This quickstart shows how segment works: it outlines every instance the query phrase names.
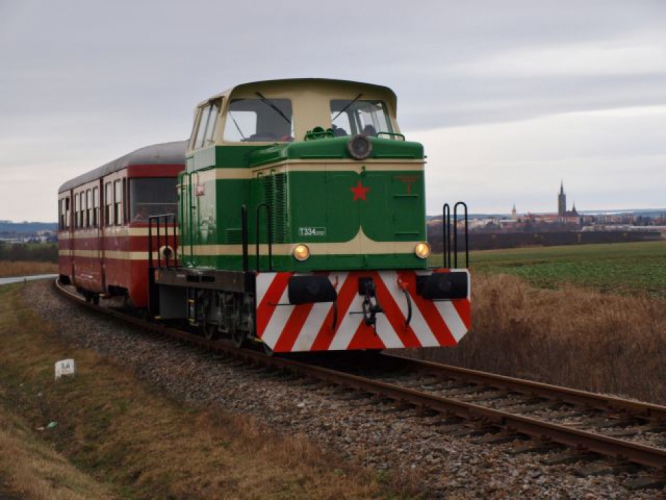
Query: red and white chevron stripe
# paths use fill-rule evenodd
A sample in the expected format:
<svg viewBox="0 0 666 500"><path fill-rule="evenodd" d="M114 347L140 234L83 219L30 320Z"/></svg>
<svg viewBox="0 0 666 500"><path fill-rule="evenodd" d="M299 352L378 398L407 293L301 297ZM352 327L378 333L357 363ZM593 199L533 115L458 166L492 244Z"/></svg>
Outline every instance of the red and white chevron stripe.
<svg viewBox="0 0 666 500"><path fill-rule="evenodd" d="M295 305L288 304L288 282L293 273L259 273L256 278L257 306L257 335L276 352L432 347L433 346L455 346L470 327L470 298L450 301L433 301L424 299L416 293L416 275L429 275L430 271L357 271L326 273L337 292L338 321L333 330L334 315L332 302ZM358 281L359 277L372 277L376 287L376 298L385 312L377 314L376 328L366 325L361 314L364 297L358 294ZM403 290L408 291L412 305L412 315L410 323L406 325L408 314L408 302Z"/></svg>

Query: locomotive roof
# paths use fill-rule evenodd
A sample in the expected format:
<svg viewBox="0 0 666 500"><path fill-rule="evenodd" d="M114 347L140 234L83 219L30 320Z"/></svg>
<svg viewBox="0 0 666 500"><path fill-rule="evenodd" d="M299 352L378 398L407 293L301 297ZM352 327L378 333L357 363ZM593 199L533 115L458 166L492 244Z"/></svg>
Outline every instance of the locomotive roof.
<svg viewBox="0 0 666 500"><path fill-rule="evenodd" d="M133 165L173 165L185 163L185 153L188 141L175 141L177 142L162 143L144 147L136 150L130 153L70 180L61 185L58 192L66 191L86 183Z"/></svg>
<svg viewBox="0 0 666 500"><path fill-rule="evenodd" d="M215 99L222 97L227 97L235 91L241 90L245 87L262 86L274 85L279 86L291 85L298 86L302 86L310 84L330 85L361 86L375 90L387 94L390 98L394 107L397 100L396 94L389 87L363 82L347 80L320 78L295 78L291 79L262 80L240 84L230 88L221 93L217 94L202 102L199 105L205 104Z"/></svg>

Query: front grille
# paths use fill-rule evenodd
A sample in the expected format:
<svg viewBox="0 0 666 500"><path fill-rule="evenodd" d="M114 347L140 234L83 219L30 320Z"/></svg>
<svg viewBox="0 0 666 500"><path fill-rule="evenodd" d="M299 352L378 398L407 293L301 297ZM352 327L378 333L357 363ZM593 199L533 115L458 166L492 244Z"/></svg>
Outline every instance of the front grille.
<svg viewBox="0 0 666 500"><path fill-rule="evenodd" d="M263 177L264 202L270 207L270 217L272 229L272 239L273 243L283 243L287 241L287 231L288 227L287 216L287 178L286 173L278 173Z"/></svg>

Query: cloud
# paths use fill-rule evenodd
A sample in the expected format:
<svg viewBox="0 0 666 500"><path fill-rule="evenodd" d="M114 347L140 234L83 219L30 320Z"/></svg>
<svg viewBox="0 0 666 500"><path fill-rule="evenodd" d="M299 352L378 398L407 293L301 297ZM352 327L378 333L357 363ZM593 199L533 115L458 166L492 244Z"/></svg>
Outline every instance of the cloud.
<svg viewBox="0 0 666 500"><path fill-rule="evenodd" d="M599 111L566 113L523 121L448 128L410 134L408 138L423 142L428 155L427 176L428 213L439 213L442 203L462 200L468 202L471 211L508 213L513 203L517 203L519 211L554 211L554 195L563 179L571 200L576 200L578 209L627 208L648 208L664 206L662 190L654 188L656 184L663 183L666 166L666 143L660 139L666 126L666 106Z"/></svg>
<svg viewBox="0 0 666 500"><path fill-rule="evenodd" d="M450 68L450 72L468 77L520 78L602 76L608 77L619 76L666 74L666 48L663 44L664 40L662 36L653 45L647 45L640 42L614 40L608 41L600 40L593 43L577 44L564 44L552 47L544 47L521 49L498 53L483 59L458 64Z"/></svg>

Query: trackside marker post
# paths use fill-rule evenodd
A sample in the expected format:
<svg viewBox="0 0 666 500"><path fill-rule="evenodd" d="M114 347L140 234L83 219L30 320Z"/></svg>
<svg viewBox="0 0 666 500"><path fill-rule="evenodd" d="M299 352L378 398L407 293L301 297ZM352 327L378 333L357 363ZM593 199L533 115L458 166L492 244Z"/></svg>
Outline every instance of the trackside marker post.
<svg viewBox="0 0 666 500"><path fill-rule="evenodd" d="M57 380L64 376L74 376L76 372L76 367L74 359L66 359L55 362L55 379Z"/></svg>

